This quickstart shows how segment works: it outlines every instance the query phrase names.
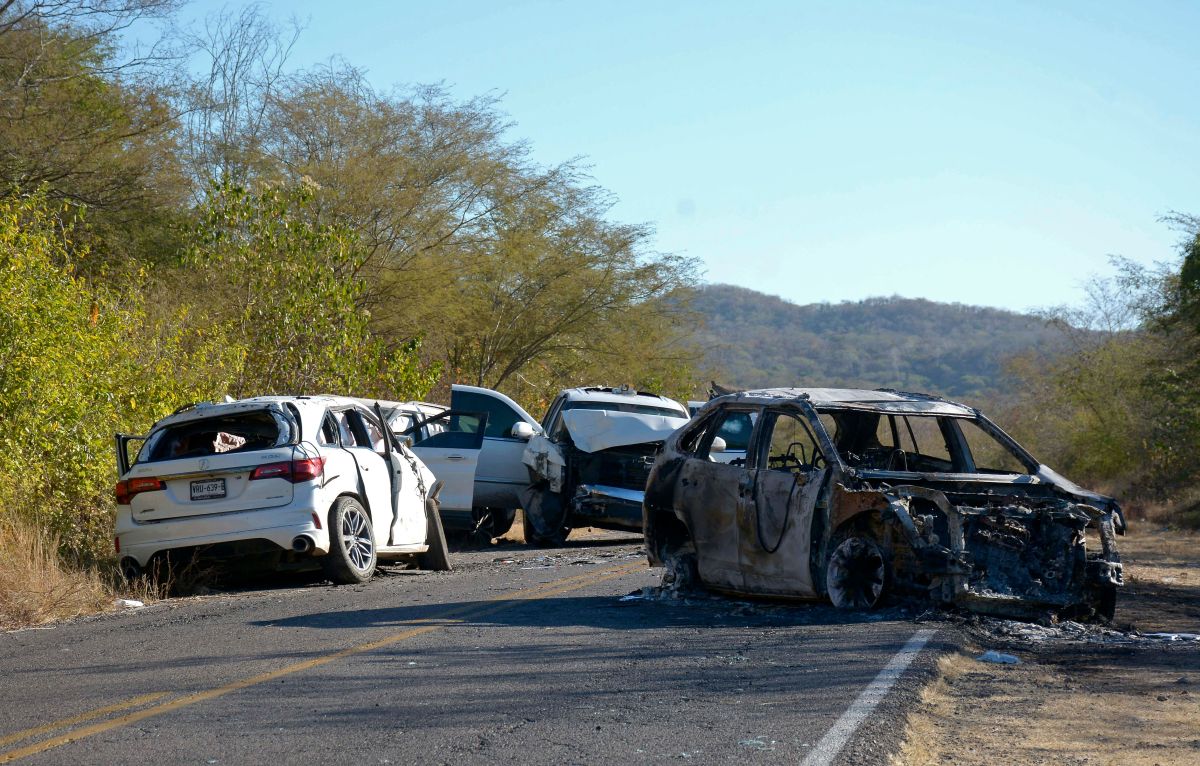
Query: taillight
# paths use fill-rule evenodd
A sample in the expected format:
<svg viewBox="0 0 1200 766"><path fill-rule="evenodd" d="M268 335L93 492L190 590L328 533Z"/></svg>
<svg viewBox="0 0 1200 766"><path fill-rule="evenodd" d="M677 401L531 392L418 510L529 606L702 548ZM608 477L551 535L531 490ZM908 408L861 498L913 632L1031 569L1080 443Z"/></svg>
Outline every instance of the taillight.
<svg viewBox="0 0 1200 766"><path fill-rule="evenodd" d="M292 482L296 483L313 480L322 476L325 457L313 457L300 460L292 461Z"/></svg>
<svg viewBox="0 0 1200 766"><path fill-rule="evenodd" d="M266 464L256 467L250 476L250 480L281 478L293 483L300 483L318 478L323 474L324 457L313 457L300 460Z"/></svg>
<svg viewBox="0 0 1200 766"><path fill-rule="evenodd" d="M254 469L250 476L250 480L254 480L272 478L284 478L290 480L291 472L291 462L280 462L260 465Z"/></svg>
<svg viewBox="0 0 1200 766"><path fill-rule="evenodd" d="M133 497L141 492L162 490L165 486L164 482L154 477L137 477L126 480L118 481L114 489L117 503L123 505L128 505Z"/></svg>

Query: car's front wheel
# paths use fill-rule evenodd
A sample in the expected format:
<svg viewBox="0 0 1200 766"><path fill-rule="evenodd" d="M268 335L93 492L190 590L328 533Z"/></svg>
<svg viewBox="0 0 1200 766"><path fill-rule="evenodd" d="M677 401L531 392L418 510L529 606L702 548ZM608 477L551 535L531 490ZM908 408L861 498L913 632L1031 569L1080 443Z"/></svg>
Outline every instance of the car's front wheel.
<svg viewBox="0 0 1200 766"><path fill-rule="evenodd" d="M352 497L341 497L334 504L329 513L330 553L320 559L326 573L336 584L355 584L367 582L374 573L377 562L377 555L370 517L360 503Z"/></svg>
<svg viewBox="0 0 1200 766"><path fill-rule="evenodd" d="M838 541L828 561L826 572L826 585L829 598L835 607L846 609L871 609L879 605L882 600L888 580L888 563L878 546L871 538L863 536L849 536Z"/></svg>

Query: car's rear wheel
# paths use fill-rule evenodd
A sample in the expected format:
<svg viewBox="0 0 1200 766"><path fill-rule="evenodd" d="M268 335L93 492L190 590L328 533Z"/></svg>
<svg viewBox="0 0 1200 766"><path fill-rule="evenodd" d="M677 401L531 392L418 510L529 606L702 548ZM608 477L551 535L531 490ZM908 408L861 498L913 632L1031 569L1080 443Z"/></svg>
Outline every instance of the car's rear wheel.
<svg viewBox="0 0 1200 766"><path fill-rule="evenodd" d="M448 571L452 568L449 560L448 547L437 501L435 497L430 497L426 501L427 532L426 537L427 551L418 557L418 562L421 569L436 571Z"/></svg>
<svg viewBox="0 0 1200 766"><path fill-rule="evenodd" d="M837 544L829 558L826 570L826 586L829 597L835 607L845 609L870 609L879 605L883 598L888 580L888 562L876 543L868 537L850 536L843 539Z"/></svg>
<svg viewBox="0 0 1200 766"><path fill-rule="evenodd" d="M342 497L335 502L329 513L330 553L321 558L323 568L330 579L339 584L355 584L367 582L374 573L377 562L377 553L370 518L359 502L351 497Z"/></svg>

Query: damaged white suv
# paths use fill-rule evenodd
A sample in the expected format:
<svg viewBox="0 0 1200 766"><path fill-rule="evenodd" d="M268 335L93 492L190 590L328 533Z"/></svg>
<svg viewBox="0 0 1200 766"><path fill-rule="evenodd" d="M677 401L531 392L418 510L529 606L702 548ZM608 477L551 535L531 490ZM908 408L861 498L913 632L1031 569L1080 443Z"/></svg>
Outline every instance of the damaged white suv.
<svg viewBox="0 0 1200 766"><path fill-rule="evenodd" d="M292 558L316 557L336 583L361 583L371 578L378 560L414 557L424 569L449 570L446 543L436 504L441 485L423 463L383 425L380 413L351 398L328 396L282 396L190 405L157 422L146 436L117 435L119 479L115 488L118 505L114 542L126 576L137 576L154 560L180 560L195 553L223 557L271 553ZM130 444L142 441L135 459L130 459Z"/></svg>
<svg viewBox="0 0 1200 766"><path fill-rule="evenodd" d="M664 397L624 388L588 387L562 390L551 405L542 424L542 432L532 435L521 459L529 468L531 483L524 496L525 536L527 543L549 545L560 544L572 527L587 526L642 532L642 503L645 484L659 447L668 436L689 421L689 412L682 404Z"/></svg>

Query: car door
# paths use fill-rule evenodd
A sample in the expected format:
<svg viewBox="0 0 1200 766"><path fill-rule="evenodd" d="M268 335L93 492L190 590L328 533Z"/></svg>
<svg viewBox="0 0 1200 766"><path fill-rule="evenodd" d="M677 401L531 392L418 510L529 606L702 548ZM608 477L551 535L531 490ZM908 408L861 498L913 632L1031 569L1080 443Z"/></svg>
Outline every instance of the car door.
<svg viewBox="0 0 1200 766"><path fill-rule="evenodd" d="M486 412L488 416L475 477L474 506L513 509L521 506L520 493L529 483L529 471L521 460L529 437L514 436L514 427L523 422L529 424L528 433L541 432L541 427L526 411L504 394L493 390L471 386L453 385L450 408L457 410Z"/></svg>
<svg viewBox="0 0 1200 766"><path fill-rule="evenodd" d="M352 456L359 474L360 495L365 498L371 518L376 545L385 545L388 541L394 516L391 469L383 455L382 432L380 428L366 412L355 408L333 410L333 417L338 430L342 448Z"/></svg>
<svg viewBox="0 0 1200 766"><path fill-rule="evenodd" d="M816 595L810 561L812 518L825 470L824 458L811 425L801 413L788 410L767 410L753 447L752 502L745 504L739 523L739 560L746 591L754 593L808 597Z"/></svg>
<svg viewBox="0 0 1200 766"><path fill-rule="evenodd" d="M732 420L748 421L752 429L760 414L756 408L722 410L715 414L681 466L674 496L677 511L687 520L695 546L698 570L702 581L711 587L742 591L744 586L739 551L741 531L739 520L746 515L745 507L753 502L753 471L744 463L725 463L716 461L711 446L718 433Z"/></svg>
<svg viewBox="0 0 1200 766"><path fill-rule="evenodd" d="M409 428L402 436L412 438L414 442L411 449L443 484L439 499L440 508L447 511L470 511L474 504L476 477L483 439L489 416L487 412L468 412L451 409L432 418L420 421Z"/></svg>

